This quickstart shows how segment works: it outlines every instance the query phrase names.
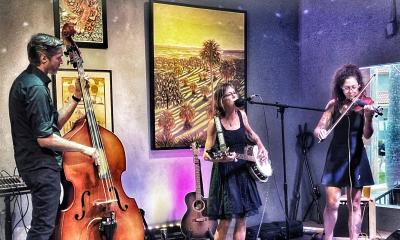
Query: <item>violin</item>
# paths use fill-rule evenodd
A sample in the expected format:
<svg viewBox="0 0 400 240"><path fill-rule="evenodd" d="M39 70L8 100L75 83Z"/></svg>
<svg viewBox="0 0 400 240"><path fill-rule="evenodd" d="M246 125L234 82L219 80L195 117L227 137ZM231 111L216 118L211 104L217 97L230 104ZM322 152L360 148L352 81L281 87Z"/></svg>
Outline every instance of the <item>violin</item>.
<svg viewBox="0 0 400 240"><path fill-rule="evenodd" d="M375 117L382 116L383 114L383 108L380 106L374 106L374 101L372 98L365 96L361 96L360 98L356 100L352 108L352 111L357 112L361 112L364 108L364 106L369 105L371 105L373 110L374 114ZM349 103L352 101L350 100L345 100Z"/></svg>
<svg viewBox="0 0 400 240"><path fill-rule="evenodd" d="M364 106L367 105L372 105L373 101L371 98L365 96L364 92L376 75L377 74L373 74L369 80L359 92L356 97L354 97L351 101L350 99L346 100L344 100L348 102L348 104L345 104L347 107L341 114L338 118L327 131L326 133L326 137L329 135L338 124L345 115L351 110L355 111L359 111L363 110ZM374 106L374 111L377 117L379 114L379 116L383 115L383 111L382 107L379 107L375 108ZM323 141L322 138L319 142L319 143Z"/></svg>

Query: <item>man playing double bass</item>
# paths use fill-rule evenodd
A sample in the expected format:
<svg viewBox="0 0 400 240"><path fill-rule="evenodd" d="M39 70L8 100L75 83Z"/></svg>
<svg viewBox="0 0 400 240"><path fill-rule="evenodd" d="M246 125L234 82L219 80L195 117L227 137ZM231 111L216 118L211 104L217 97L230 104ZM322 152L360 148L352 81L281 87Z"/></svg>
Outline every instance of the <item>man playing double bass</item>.
<svg viewBox="0 0 400 240"><path fill-rule="evenodd" d="M30 189L32 197L32 216L31 227L26 238L30 240L36 239L47 240L53 235L58 210L61 191L60 185L62 166L62 151L73 151L80 152L91 157L93 161L97 163L99 155L95 148L87 146L62 138L59 131L70 117L81 99L82 95L79 83L76 81L74 94L67 104L57 112L51 99L48 85L51 80L46 74L56 74L62 62L62 41L50 35L40 33L32 36L27 46L27 51L30 64L13 82L9 95L9 112L15 160L20 175Z"/></svg>

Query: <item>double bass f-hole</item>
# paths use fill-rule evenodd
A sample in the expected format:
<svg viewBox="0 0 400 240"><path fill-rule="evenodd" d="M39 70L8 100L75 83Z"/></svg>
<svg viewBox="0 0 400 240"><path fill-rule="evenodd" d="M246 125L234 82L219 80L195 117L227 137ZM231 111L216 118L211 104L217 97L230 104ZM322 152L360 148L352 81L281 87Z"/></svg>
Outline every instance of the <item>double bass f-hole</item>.
<svg viewBox="0 0 400 240"><path fill-rule="evenodd" d="M128 209L128 205L126 203L123 207L122 205L119 197L118 191L114 188L114 189L111 190L116 192L115 193L117 201L119 207L122 211L126 211Z"/></svg>
<svg viewBox="0 0 400 240"><path fill-rule="evenodd" d="M90 196L90 192L89 191L85 191L81 196L81 203L82 209L80 218L78 213L76 214L75 215L75 219L78 220L82 220L85 216L85 195L88 195L88 197Z"/></svg>

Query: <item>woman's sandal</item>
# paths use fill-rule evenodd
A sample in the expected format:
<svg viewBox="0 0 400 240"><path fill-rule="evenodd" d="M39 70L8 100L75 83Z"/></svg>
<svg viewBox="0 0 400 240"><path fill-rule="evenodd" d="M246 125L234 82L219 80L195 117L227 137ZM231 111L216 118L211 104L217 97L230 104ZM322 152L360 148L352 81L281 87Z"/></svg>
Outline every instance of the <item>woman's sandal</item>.
<svg viewBox="0 0 400 240"><path fill-rule="evenodd" d="M314 233L311 238L311 240L323 240L324 238L325 233L323 232L321 233Z"/></svg>

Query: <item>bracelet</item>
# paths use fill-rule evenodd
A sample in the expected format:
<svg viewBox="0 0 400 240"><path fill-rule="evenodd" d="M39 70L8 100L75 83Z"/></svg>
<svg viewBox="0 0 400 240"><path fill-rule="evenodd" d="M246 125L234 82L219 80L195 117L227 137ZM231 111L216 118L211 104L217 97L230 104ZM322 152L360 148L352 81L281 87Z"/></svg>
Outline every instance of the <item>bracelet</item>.
<svg viewBox="0 0 400 240"><path fill-rule="evenodd" d="M76 96L72 95L72 99L76 102L79 103L81 100L81 98L77 98Z"/></svg>

